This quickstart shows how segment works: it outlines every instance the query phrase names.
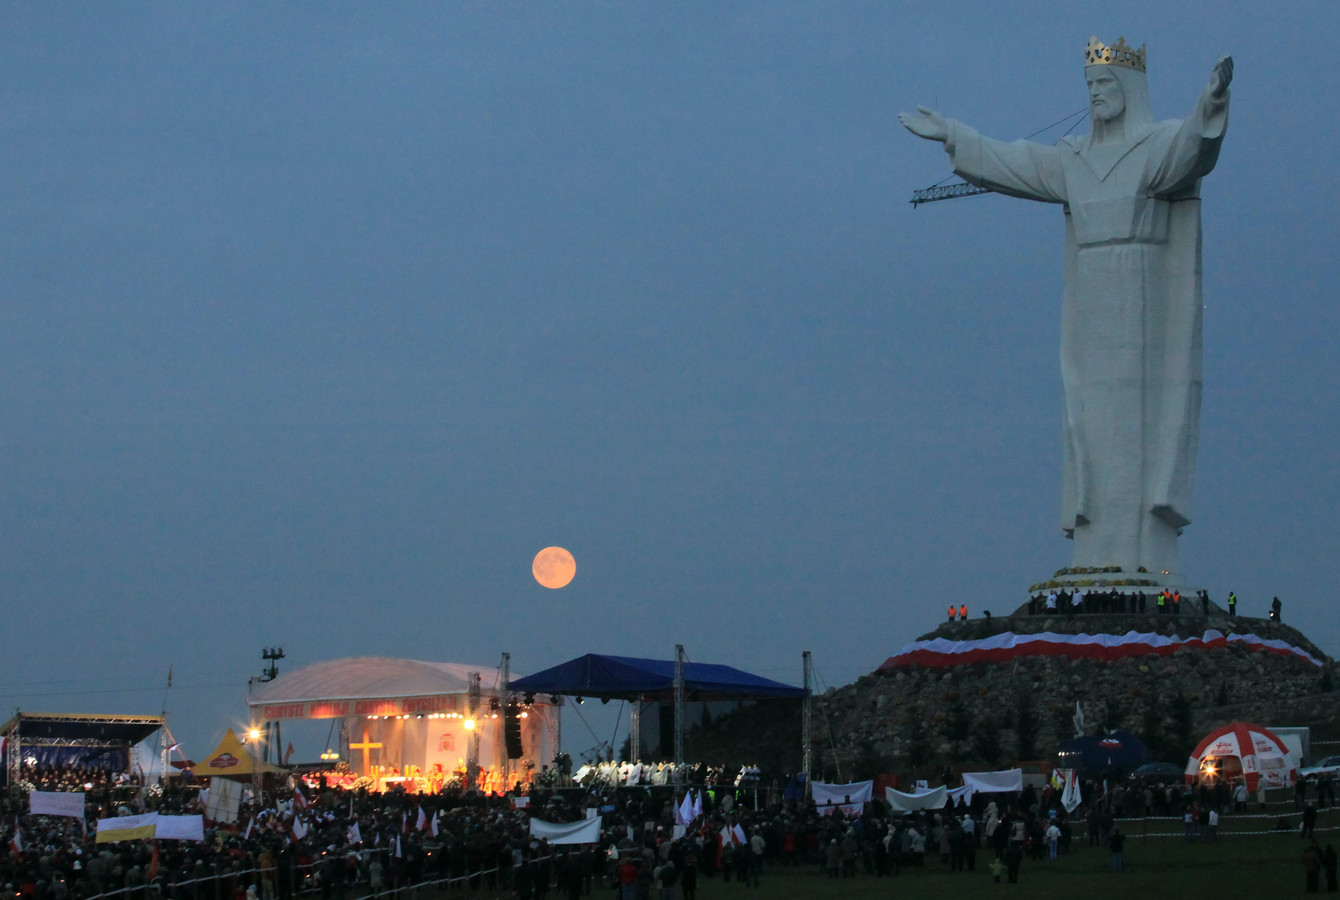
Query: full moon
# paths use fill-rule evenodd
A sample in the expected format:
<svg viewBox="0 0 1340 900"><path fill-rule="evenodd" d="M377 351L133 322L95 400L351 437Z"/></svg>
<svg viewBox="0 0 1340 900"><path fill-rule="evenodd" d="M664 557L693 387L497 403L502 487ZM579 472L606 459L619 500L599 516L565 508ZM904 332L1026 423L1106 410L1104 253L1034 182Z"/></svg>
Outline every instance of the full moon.
<svg viewBox="0 0 1340 900"><path fill-rule="evenodd" d="M571 553L562 547L552 546L540 551L533 560L532 571L537 582L546 588L555 589L564 587L571 582L576 572L576 563Z"/></svg>

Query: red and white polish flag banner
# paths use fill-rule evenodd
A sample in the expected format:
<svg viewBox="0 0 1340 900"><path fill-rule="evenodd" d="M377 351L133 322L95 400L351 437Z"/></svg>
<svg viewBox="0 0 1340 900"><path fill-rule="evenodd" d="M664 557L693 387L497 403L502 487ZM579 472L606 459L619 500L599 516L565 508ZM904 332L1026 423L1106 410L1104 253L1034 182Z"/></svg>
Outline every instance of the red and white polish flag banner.
<svg viewBox="0 0 1340 900"><path fill-rule="evenodd" d="M1323 664L1306 650L1279 639L1268 639L1252 634L1225 634L1212 628L1199 636L1181 637L1131 631L1123 635L1101 634L1063 634L1047 632L1036 634L1018 634L1007 632L976 640L954 641L943 638L919 641L906 645L881 665L879 671L889 671L902 666L945 667L980 662L1005 662L1021 657L1042 655L1097 659L1107 661L1128 657L1148 655L1167 656L1183 648L1212 649L1237 644L1254 651L1259 650L1293 656L1319 667Z"/></svg>

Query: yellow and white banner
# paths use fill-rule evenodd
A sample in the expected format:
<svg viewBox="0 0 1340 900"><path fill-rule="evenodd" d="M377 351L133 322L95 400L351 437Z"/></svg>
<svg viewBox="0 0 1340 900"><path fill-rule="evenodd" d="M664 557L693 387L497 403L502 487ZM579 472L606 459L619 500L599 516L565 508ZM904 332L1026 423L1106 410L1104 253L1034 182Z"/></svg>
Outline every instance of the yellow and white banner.
<svg viewBox="0 0 1340 900"><path fill-rule="evenodd" d="M160 815L154 813L116 817L97 821L96 844L141 839L204 840L203 820L200 815L184 816Z"/></svg>
<svg viewBox="0 0 1340 900"><path fill-rule="evenodd" d="M151 839L155 836L158 818L156 813L126 816L97 820L96 841L97 844L130 840Z"/></svg>

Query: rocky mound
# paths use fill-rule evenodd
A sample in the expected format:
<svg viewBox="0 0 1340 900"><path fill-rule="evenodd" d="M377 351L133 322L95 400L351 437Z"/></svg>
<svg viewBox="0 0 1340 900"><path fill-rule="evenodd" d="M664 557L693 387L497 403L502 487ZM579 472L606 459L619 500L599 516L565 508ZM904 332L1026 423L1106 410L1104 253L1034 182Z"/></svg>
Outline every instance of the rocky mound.
<svg viewBox="0 0 1340 900"><path fill-rule="evenodd" d="M1313 740L1340 738L1340 693L1334 692L1335 663L1298 630L1262 618L1129 615L1054 617L1018 615L945 624L918 640L976 641L1000 634L1125 634L1132 631L1186 637L1203 635L1207 629L1277 640L1302 649L1324 664L1320 667L1296 655L1251 648L1235 641L1219 647L1186 647L1166 656L1146 655L1108 661L1060 656L1024 656L1002 663L982 662L945 667L905 666L877 672L815 698L812 741L815 776L824 780L863 779L885 772L903 773L945 765L987 769L1020 761L1050 758L1059 741L1073 736L1077 701L1089 732L1122 727L1139 735L1158 759L1183 761L1198 739L1214 727L1239 718L1271 725L1308 725L1314 729ZM687 746L693 758L731 765L755 762L777 771L796 771L800 766L800 704L768 702L742 708L704 728L692 728Z"/></svg>
<svg viewBox="0 0 1340 900"><path fill-rule="evenodd" d="M1183 647L1168 656L1136 656L1107 661L1059 656L1024 656L1002 663L982 662L938 668L911 665L878 672L825 696L815 720L815 740L851 754L853 771L858 759L893 772L944 761L990 767L1018 760L1048 758L1059 741L1073 736L1077 702L1090 731L1120 727L1136 732L1159 758L1184 760L1198 739L1212 727L1238 718L1278 725L1310 725L1324 732L1339 726L1332 660L1294 628L1265 620L1244 618L1134 615L1072 617L1015 616L946 624L920 639L978 640L1008 631L1018 634L1123 634L1134 631L1186 636L1202 634L1207 628L1283 641L1305 650L1325 665L1320 667L1300 657L1231 643L1218 648Z"/></svg>

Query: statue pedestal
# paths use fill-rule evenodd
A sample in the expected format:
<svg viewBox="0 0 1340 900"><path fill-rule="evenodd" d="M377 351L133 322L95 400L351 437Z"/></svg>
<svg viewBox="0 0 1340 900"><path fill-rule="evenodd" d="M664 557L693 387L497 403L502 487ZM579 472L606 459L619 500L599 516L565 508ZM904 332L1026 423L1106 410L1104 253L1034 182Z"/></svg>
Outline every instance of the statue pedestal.
<svg viewBox="0 0 1340 900"><path fill-rule="evenodd" d="M1113 590L1123 593L1143 592L1148 595L1155 595L1166 588L1171 591L1179 591L1185 596L1194 595L1196 591L1188 589L1185 577L1175 572L1166 573L1128 572L1111 567L1105 569L1093 568L1064 569L1050 577L1034 583L1028 587L1028 594L1045 594L1052 590L1071 592L1078 589L1105 592Z"/></svg>

